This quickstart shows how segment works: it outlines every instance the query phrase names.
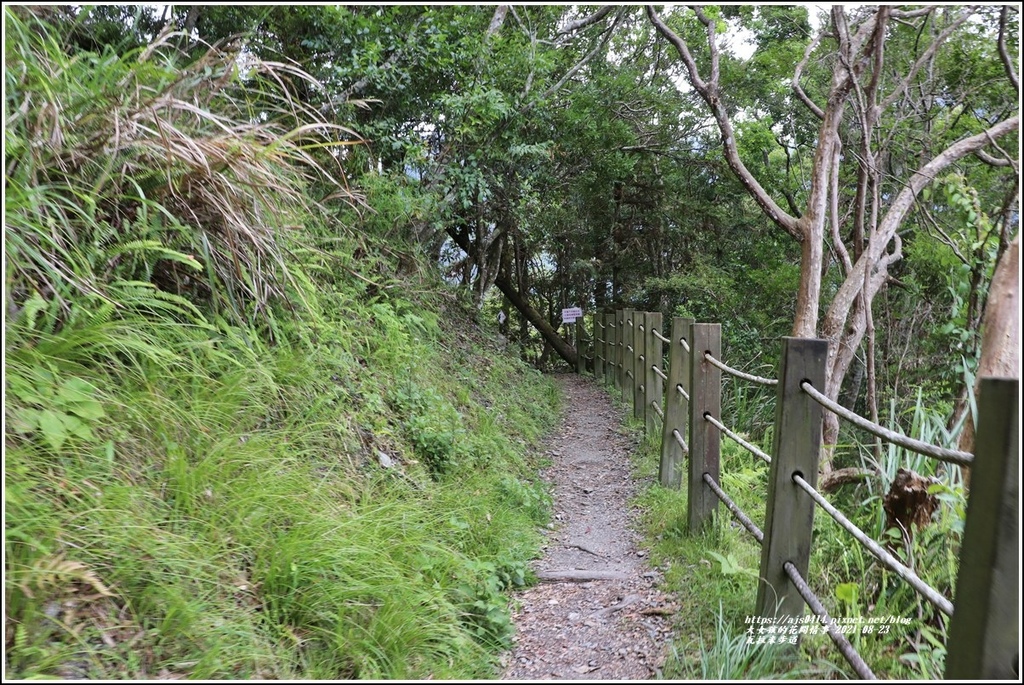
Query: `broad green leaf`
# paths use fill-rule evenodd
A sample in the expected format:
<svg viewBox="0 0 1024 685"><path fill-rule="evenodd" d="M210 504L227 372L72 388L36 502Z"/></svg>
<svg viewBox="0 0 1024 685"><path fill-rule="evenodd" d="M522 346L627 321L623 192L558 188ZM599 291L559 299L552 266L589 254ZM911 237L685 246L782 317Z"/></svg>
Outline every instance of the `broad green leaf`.
<svg viewBox="0 0 1024 685"><path fill-rule="evenodd" d="M63 445L68 435L65 424L60 413L48 409L40 411L37 418L39 428L46 442L55 450L59 450Z"/></svg>

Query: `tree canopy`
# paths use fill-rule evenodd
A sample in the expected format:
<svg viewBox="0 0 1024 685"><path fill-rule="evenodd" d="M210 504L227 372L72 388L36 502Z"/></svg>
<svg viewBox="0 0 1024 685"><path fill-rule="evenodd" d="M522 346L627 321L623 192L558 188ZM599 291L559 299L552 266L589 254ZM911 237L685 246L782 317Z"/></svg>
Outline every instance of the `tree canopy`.
<svg viewBox="0 0 1024 685"><path fill-rule="evenodd" d="M451 282L464 285L484 317L507 311L503 330L534 362L546 361L552 351L573 364L577 352L560 329L560 308L577 304L589 313L628 305L722 322L740 358L761 358L764 343L786 333L830 340L829 395L877 406L876 388L921 382L961 408L981 351L980 327L993 270L1018 229L1019 12L1012 6L648 6L495 5L177 6L162 9L127 6L53 9L49 18L82 48L104 45L127 51L169 31L182 54L196 59L212 44L270 62L298 65L315 78L298 85L302 105L356 132L363 143L319 155L344 155L344 185L367 194L375 215L345 220L369 222L394 237L394 250L424 253Z"/></svg>

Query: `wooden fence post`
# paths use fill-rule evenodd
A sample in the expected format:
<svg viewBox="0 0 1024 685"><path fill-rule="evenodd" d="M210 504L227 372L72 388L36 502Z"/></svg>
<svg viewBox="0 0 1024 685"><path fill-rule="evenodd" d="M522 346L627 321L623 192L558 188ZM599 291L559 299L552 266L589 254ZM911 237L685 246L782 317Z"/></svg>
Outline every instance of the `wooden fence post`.
<svg viewBox="0 0 1024 685"><path fill-rule="evenodd" d="M699 532L708 522L717 509L718 498L703 480L703 474L708 473L715 481L719 482L720 436L718 430L704 419L705 413L719 418L721 411L721 371L704 358L705 351L719 359L721 355L721 324L693 324L691 346L691 394L689 423L690 427L688 497L688 530L692 533Z"/></svg>
<svg viewBox="0 0 1024 685"><path fill-rule="evenodd" d="M645 392L644 384L645 380L644 365L644 358L646 358L646 328L644 324L647 312L638 312L634 311L633 316L634 327L633 342L634 349L633 362L634 393L633 398L633 410L634 418L644 420L646 415L644 398Z"/></svg>
<svg viewBox="0 0 1024 685"><path fill-rule="evenodd" d="M594 358L594 374L595 380L600 379L604 374L604 360L606 353L605 341L606 333L603 322L603 314L595 311L593 315L593 324L594 332L593 336Z"/></svg>
<svg viewBox="0 0 1024 685"><path fill-rule="evenodd" d="M622 323L620 329L622 336L621 348L622 352L621 388L621 402L632 402L634 393L632 376L633 370L633 309L623 309L622 314Z"/></svg>
<svg viewBox="0 0 1024 685"><path fill-rule="evenodd" d="M1019 672L1019 546L1018 531L1019 509L1019 380L981 378L975 455L955 595L956 601L947 644L945 679L1017 679Z"/></svg>
<svg viewBox="0 0 1024 685"><path fill-rule="evenodd" d="M658 312L647 312L645 316L645 353L647 358L644 366L645 374L645 423L647 434L652 435L658 434L660 425L657 411L653 406L656 402L663 411L663 382L661 378L654 370L655 365L660 369L663 365L663 344L655 335L655 331L661 332L662 322L662 314Z"/></svg>
<svg viewBox="0 0 1024 685"><path fill-rule="evenodd" d="M606 342L606 357L604 382L606 386L613 385L616 368L617 343L616 338L617 329L616 326L616 314L613 312L604 314Z"/></svg>
<svg viewBox="0 0 1024 685"><path fill-rule="evenodd" d="M677 431L684 442L689 434L686 428L688 413L688 403L676 386L682 387L688 395L690 386L690 354L684 347L680 340L684 340L689 344L693 319L673 316L669 347L668 378L665 396L665 413L662 435L662 450L659 468L659 481L662 486L673 489L680 489L685 454L672 432Z"/></svg>
<svg viewBox="0 0 1024 685"><path fill-rule="evenodd" d="M801 617L804 611L804 601L784 570L784 563L791 562L803 577L807 577L815 503L793 482L793 475L798 474L813 487L817 481L821 447L822 407L800 388L805 379L818 389L825 388L827 344L825 340L784 337L777 395L772 460L769 471L765 526L760 568L756 613L764 617L784 616Z"/></svg>

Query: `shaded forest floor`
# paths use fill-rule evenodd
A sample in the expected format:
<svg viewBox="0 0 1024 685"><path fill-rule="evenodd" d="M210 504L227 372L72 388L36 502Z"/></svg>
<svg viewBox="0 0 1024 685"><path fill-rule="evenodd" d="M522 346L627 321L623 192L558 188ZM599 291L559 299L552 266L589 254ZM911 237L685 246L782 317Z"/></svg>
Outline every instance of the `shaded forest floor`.
<svg viewBox="0 0 1024 685"><path fill-rule="evenodd" d="M678 611L656 587L662 571L647 564L647 551L638 547L637 514L629 505L638 488L630 474L629 455L637 443L622 427L622 413L598 385L586 378L569 374L557 378L565 394L563 417L547 449L552 462L543 475L552 486L554 515L543 557L533 564L541 583L515 595L513 620L516 630L514 651L507 655L503 679L644 679L659 676L672 633L667 616Z"/></svg>

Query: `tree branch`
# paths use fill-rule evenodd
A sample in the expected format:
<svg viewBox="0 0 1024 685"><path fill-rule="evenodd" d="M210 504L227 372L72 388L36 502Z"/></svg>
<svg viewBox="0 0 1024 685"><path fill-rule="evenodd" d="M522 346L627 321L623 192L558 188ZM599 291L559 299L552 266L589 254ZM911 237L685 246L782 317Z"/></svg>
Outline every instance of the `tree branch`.
<svg viewBox="0 0 1024 685"><path fill-rule="evenodd" d="M797 97L802 101L818 119L824 119L824 111L806 95L800 84L800 80L803 71L815 47L820 43L824 30L824 29L810 42L805 50L803 58L796 67L792 81L792 88Z"/></svg>
<svg viewBox="0 0 1024 685"><path fill-rule="evenodd" d="M601 21L606 16L616 7L614 6L604 6L598 10L593 14L578 20L572 22L556 32L556 36L563 36Z"/></svg>
<svg viewBox="0 0 1024 685"><path fill-rule="evenodd" d="M540 97L529 104L520 114L530 109L539 100L543 100L559 90L562 86L595 56L599 51L605 47L613 34L615 29L621 21L624 11L620 11L617 15L615 20L611 27L605 31L601 41L586 55L575 65L554 85L543 93Z"/></svg>
<svg viewBox="0 0 1024 685"><path fill-rule="evenodd" d="M931 60L936 52L952 33L970 18L974 13L976 8L969 7L944 30L938 35L916 61L903 79L883 101L879 106L881 110L887 109L896 99L902 95L924 64Z"/></svg>
<svg viewBox="0 0 1024 685"><path fill-rule="evenodd" d="M983 162L991 166L1000 167L1004 167L1013 166L1013 162L1009 159L1005 158L997 158L990 155L983 150L979 149L979 150L974 151L974 155Z"/></svg>
<svg viewBox="0 0 1024 685"><path fill-rule="evenodd" d="M922 189L932 181L943 170L958 160L990 143L990 139L995 139L1019 129L1019 116L1015 116L997 124L983 132L952 144L933 158L914 173L892 203L879 225L876 235L854 266L855 277L847 278L838 290L826 315L823 337L835 338L832 343L838 342L838 337L845 327L854 300L861 291L861 284L866 269L877 269L871 279L869 297L873 296L885 281L889 264L894 263L901 255L898 242L895 252L885 256L885 249L897 234L897 230ZM850 342L855 345L859 344L859 338ZM829 345L831 357L833 345Z"/></svg>
<svg viewBox="0 0 1024 685"><path fill-rule="evenodd" d="M727 163L753 199L774 222L801 243L806 237L800 221L783 210L759 183L740 158L732 125L726 109L719 96L717 49L715 45L714 23L700 11L697 16L706 26L712 55L711 78L707 81L701 78L694 59L685 41L671 30L657 14L653 6L648 5L646 9L649 18L660 34L674 46L684 62L691 84L711 110L720 130Z"/></svg>
<svg viewBox="0 0 1024 685"><path fill-rule="evenodd" d="M1019 92L1019 82L1017 74L1006 48L1006 42L1005 37L1009 8L1007 5L1001 9L998 43L999 52L1008 76L1015 89Z"/></svg>

